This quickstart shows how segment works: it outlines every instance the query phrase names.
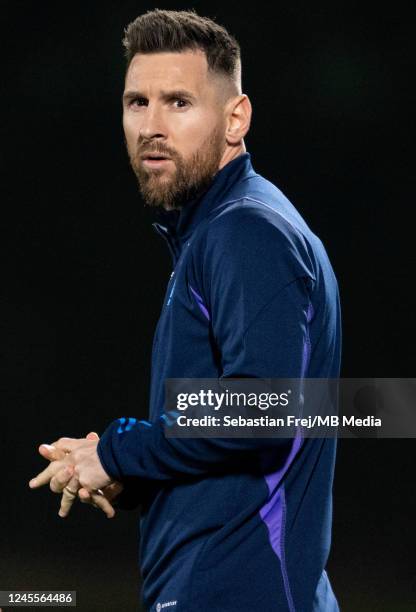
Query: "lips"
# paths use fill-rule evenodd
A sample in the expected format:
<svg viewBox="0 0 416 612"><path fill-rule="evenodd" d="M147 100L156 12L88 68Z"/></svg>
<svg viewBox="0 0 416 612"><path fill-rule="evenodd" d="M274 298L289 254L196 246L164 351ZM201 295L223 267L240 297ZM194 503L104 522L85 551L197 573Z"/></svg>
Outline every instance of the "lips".
<svg viewBox="0 0 416 612"><path fill-rule="evenodd" d="M170 158L162 154L153 153L149 153L149 154L142 155L142 160L156 160L161 161L170 159Z"/></svg>
<svg viewBox="0 0 416 612"><path fill-rule="evenodd" d="M142 159L142 163L144 167L151 169L164 169L169 165L168 162L171 161L170 158L168 158L157 156L144 156Z"/></svg>

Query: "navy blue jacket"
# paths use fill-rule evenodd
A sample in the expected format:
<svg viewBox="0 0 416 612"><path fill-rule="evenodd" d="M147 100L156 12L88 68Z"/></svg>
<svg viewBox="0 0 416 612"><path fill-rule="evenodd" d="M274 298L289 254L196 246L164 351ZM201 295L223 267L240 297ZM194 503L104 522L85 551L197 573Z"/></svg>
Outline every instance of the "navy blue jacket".
<svg viewBox="0 0 416 612"><path fill-rule="evenodd" d="M163 425L165 378L259 377L264 378L339 377L341 342L339 294L336 279L322 243L279 189L253 170L249 153L243 154L218 171L208 191L178 211L166 212L164 222L154 226L166 238L173 257L173 269L153 343L150 412L148 422L131 417L118 419L107 428L98 445L98 454L106 472L135 492L142 505L140 552L144 602L148 610L243 612L331 612L339 610L325 570L330 544L331 518L331 497L336 442L332 439L262 439L202 439L166 438Z"/></svg>

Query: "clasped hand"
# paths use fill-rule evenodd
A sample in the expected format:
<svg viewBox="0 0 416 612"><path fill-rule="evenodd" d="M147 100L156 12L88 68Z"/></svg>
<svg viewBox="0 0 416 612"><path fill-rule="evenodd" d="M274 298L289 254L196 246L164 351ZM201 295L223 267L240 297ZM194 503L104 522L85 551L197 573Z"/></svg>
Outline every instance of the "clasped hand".
<svg viewBox="0 0 416 612"><path fill-rule="evenodd" d="M62 438L50 445L46 444L39 445L39 453L50 462L49 466L29 482L30 488L37 488L48 483L52 491L62 495L59 516L66 517L69 513L75 500L79 498L83 503L87 503L99 508L105 513L108 518L112 518L116 514L111 502L122 491L123 485L117 481L113 481L104 470L97 454L97 448L99 437L96 433L92 432L83 439Z"/></svg>

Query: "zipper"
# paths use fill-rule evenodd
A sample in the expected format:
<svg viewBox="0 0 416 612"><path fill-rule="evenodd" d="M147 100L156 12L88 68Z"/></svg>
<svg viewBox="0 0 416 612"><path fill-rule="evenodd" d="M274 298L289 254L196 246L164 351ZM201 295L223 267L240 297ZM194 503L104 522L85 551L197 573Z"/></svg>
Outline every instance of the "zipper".
<svg viewBox="0 0 416 612"><path fill-rule="evenodd" d="M164 238L167 243L173 261L173 265L175 266L180 254L180 250L178 246L177 242L164 226L158 223L152 223L153 226L157 233Z"/></svg>

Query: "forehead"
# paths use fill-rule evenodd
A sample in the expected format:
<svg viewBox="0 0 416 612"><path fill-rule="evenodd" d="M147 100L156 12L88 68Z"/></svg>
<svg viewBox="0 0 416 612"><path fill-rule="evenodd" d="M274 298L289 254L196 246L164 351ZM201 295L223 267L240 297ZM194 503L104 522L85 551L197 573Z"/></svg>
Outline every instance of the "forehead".
<svg viewBox="0 0 416 612"><path fill-rule="evenodd" d="M199 50L188 50L181 52L165 52L146 54L137 54L133 57L126 75L125 88L136 88L141 90L145 87L165 89L170 88L186 88L198 93L208 85L208 65L205 53Z"/></svg>

